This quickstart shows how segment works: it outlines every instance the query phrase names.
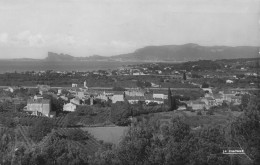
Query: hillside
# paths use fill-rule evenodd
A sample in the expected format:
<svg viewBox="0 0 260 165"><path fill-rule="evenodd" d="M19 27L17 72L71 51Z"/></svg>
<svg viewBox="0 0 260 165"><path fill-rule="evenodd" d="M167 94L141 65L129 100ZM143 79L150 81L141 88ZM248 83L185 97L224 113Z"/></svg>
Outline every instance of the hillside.
<svg viewBox="0 0 260 165"><path fill-rule="evenodd" d="M245 46L232 47L224 46L202 46L195 44L189 43L191 44L179 45L175 45L153 46L149 46L142 48L138 49L132 53L118 55L107 57L105 56L95 55L87 57L74 57L70 55L64 54L59 54L51 52L48 52L48 56L44 59L50 61L65 61L76 60L99 61L148 61L152 62L169 61L190 61L202 59L203 60L227 59L250 58L254 58L258 57L259 47Z"/></svg>
<svg viewBox="0 0 260 165"><path fill-rule="evenodd" d="M51 52L48 52L48 56L43 60L50 61L68 61L76 59L74 58L76 57L70 56L72 55L63 54L59 54Z"/></svg>
<svg viewBox="0 0 260 165"><path fill-rule="evenodd" d="M119 55L110 57L113 58L111 59L126 61L124 60L137 61L186 61L202 59L212 60L217 59L225 59L248 58L254 58L258 56L258 52L259 48L257 47L243 46L236 47L218 46L202 46L195 44L186 44L184 45L176 45L154 46L149 46L139 49L132 53Z"/></svg>

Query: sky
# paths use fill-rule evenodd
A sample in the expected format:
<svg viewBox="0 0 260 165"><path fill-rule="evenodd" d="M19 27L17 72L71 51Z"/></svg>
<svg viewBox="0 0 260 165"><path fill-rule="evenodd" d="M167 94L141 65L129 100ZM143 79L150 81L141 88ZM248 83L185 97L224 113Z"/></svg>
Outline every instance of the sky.
<svg viewBox="0 0 260 165"><path fill-rule="evenodd" d="M0 58L45 58L48 51L59 53L69 54L75 56L89 56L94 54L108 56L132 52L139 48L150 45L179 45L189 43L194 43L206 46L220 45L231 46L259 46L260 42L260 0L0 0Z"/></svg>

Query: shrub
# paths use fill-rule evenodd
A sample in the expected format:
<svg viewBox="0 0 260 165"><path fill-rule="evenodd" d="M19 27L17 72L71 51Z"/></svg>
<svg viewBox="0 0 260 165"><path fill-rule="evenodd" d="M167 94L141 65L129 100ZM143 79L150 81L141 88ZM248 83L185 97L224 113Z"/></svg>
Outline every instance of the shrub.
<svg viewBox="0 0 260 165"><path fill-rule="evenodd" d="M214 111L212 110L210 110L205 113L208 115L214 115Z"/></svg>
<svg viewBox="0 0 260 165"><path fill-rule="evenodd" d="M197 115L201 115L200 116L203 114L201 113L203 112L199 111L198 110Z"/></svg>

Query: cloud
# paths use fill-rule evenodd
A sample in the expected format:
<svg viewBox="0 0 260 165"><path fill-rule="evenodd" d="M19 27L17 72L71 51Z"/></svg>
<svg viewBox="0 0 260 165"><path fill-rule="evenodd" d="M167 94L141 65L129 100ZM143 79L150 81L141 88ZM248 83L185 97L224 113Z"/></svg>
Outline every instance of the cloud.
<svg viewBox="0 0 260 165"><path fill-rule="evenodd" d="M4 44L8 42L8 37L9 37L8 33L1 33L0 36L0 43L3 43Z"/></svg>
<svg viewBox="0 0 260 165"><path fill-rule="evenodd" d="M49 36L49 40L50 40L49 44L52 45L61 45L70 46L74 47L72 46L78 46L76 45L80 42L72 35L66 34L57 34L53 36Z"/></svg>
<svg viewBox="0 0 260 165"><path fill-rule="evenodd" d="M22 31L22 32L15 34L11 35L7 33L0 33L0 43L1 45L19 47L38 48L44 47L55 46L63 46L76 47L81 46L87 43L87 40L85 39L80 40L80 38L77 38L72 35L66 34L44 35L41 33L33 33L30 31Z"/></svg>
<svg viewBox="0 0 260 165"><path fill-rule="evenodd" d="M20 33L15 36L14 37L12 41L13 41L13 44L17 45L15 46L26 47L41 47L45 46L46 41L45 37L41 34L33 34L32 32L28 31L24 31Z"/></svg>

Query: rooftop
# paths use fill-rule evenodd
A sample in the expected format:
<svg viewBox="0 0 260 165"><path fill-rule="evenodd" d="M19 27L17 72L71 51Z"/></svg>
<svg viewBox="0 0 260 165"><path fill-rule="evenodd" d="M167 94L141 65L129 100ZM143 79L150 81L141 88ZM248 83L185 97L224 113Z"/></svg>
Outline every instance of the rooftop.
<svg viewBox="0 0 260 165"><path fill-rule="evenodd" d="M50 104L50 100L48 99L28 99L27 102L29 104L40 104L38 103L43 104Z"/></svg>

